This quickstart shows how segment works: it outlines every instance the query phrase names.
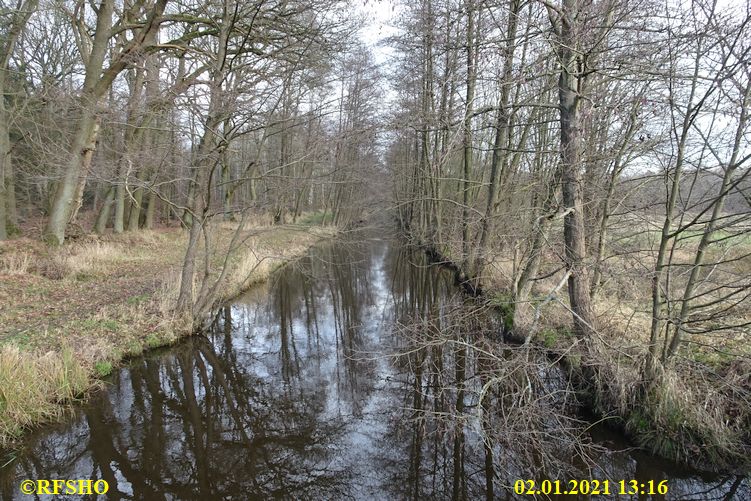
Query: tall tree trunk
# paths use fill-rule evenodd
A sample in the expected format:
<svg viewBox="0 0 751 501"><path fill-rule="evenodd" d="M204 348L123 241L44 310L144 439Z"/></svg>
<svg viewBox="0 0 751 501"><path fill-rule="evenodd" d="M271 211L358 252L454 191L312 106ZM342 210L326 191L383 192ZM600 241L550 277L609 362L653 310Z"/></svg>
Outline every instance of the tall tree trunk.
<svg viewBox="0 0 751 501"><path fill-rule="evenodd" d="M4 71L0 69L0 240L4 240L8 238L7 222L8 223L7 213L8 199L6 183L6 178L7 174L10 169L11 160L10 141L7 114L5 107L4 88L4 81L5 75Z"/></svg>
<svg viewBox="0 0 751 501"><path fill-rule="evenodd" d="M595 318L590 295L590 281L586 264L585 232L580 152L581 146L581 132L580 115L581 93L584 76L582 70L583 63L579 52L581 32L580 7L578 0L563 0L560 19L558 52L560 68L558 87L559 95L560 124L561 178L563 204L565 212L564 221L565 265L569 272L568 289L570 305L573 313L574 330L579 336L589 336L595 326Z"/></svg>
<svg viewBox="0 0 751 501"><path fill-rule="evenodd" d="M232 208L232 200L234 190L232 186L232 177L229 145L227 145L222 149L221 156L221 187L220 191L222 199L223 211L223 220L227 221L234 219L234 216L231 212ZM229 130L231 126L231 121L228 119L224 121L224 131Z"/></svg>
<svg viewBox="0 0 751 501"><path fill-rule="evenodd" d="M7 229L9 234L17 231L18 223L18 218L16 197L15 190L16 189L14 165L12 161L12 157L9 155L6 165L5 178L5 183L6 211ZM11 146L9 151L12 150L12 146Z"/></svg>
<svg viewBox="0 0 751 501"><path fill-rule="evenodd" d="M96 109L100 100L109 89L114 80L131 61L134 54L153 43L158 26L158 20L165 8L168 0L156 0L141 28L136 31L134 38L126 43L117 54L113 55L111 64L104 70L104 63L112 35L112 21L114 10L114 0L101 0L97 12L96 30L91 45L91 50L85 65L85 75L79 103L81 114L63 175L58 184L51 207L49 220L45 229L45 240L50 243L59 245L64 242L66 226L72 213L76 191L90 156L89 148L96 143L97 124Z"/></svg>
<svg viewBox="0 0 751 501"><path fill-rule="evenodd" d="M467 71L466 82L466 100L463 127L463 178L462 201L462 263L466 268L469 264L469 212L472 166L472 113L475 89L475 52L473 39L475 30L474 19L474 0L465 0L465 7L467 11L466 58Z"/></svg>
<svg viewBox="0 0 751 501"><path fill-rule="evenodd" d="M113 225L113 230L115 234L124 233L125 224L124 226L125 218L125 187L122 182L118 182L115 192L115 209Z"/></svg>
<svg viewBox="0 0 751 501"><path fill-rule="evenodd" d="M15 49L16 44L29 19L38 6L38 0L26 0L16 5L16 9L3 14L8 18L4 22L4 33L0 41L0 240L5 240L8 236L8 222L12 226L16 224L15 207L15 186L12 165L8 110L6 109L5 94L9 63Z"/></svg>
<svg viewBox="0 0 751 501"><path fill-rule="evenodd" d="M99 118L95 117L94 126L89 137L89 142L85 148L85 152L81 157L80 173L72 203L72 207L70 215L68 219L68 224L74 223L83 204L83 197L88 175L96 146L96 141L100 127Z"/></svg>
<svg viewBox="0 0 751 501"><path fill-rule="evenodd" d="M134 191L128 218L128 231L137 231L141 225L141 216L144 211L144 199L147 188L157 173L157 159L155 158L159 133L156 129L161 122L158 108L160 104L159 93L159 68L157 58L152 55L147 58L143 70L137 68L137 75L131 95L135 98L135 106L128 110L134 121L139 111L135 108L140 105L141 101L145 101L145 108L138 122L138 126L129 143L126 139L126 152L129 147L133 151L139 150L143 153L138 163L141 167L135 173L137 185ZM156 122L156 128L151 126ZM153 188L150 192L153 198ZM151 217L153 223L153 211Z"/></svg>
<svg viewBox="0 0 751 501"><path fill-rule="evenodd" d="M152 187L149 191L149 193L144 224L144 228L149 230L154 228L154 220L159 200L157 196L156 189Z"/></svg>
<svg viewBox="0 0 751 501"><path fill-rule="evenodd" d="M129 231L136 231L139 229L139 225L143 199L143 189L140 187L136 187L133 193L133 200L131 200L127 229Z"/></svg>
<svg viewBox="0 0 751 501"><path fill-rule="evenodd" d="M74 198L80 181L79 176L91 155L89 148L96 143L97 122L96 109L100 97L109 87L103 89L97 85L100 80L111 35L114 0L102 0L97 15L96 31L92 42L91 51L86 62L83 89L79 102L81 114L63 176L58 183L45 232L45 238L50 244L63 244L66 226L73 211Z"/></svg>
<svg viewBox="0 0 751 501"><path fill-rule="evenodd" d="M699 38L694 61L694 68L690 91L679 134L677 138L675 166L673 170L661 233L659 249L656 258L651 284L652 314L649 349L645 371L646 376L651 382L655 378L660 361L658 357L658 340L663 328L665 300L662 290L669 265L666 261L668 254L669 243L673 237L672 232L673 219L680 189L689 134L691 128L697 115L697 110L703 100L699 99L699 104L694 103L698 87L702 46L703 39ZM669 171L666 174L666 180L670 175Z"/></svg>
<svg viewBox="0 0 751 501"><path fill-rule="evenodd" d="M73 206L76 190L80 181L79 174L93 152L89 148L96 142L96 118L94 110L86 106L80 119L74 139L71 154L66 166L63 178L59 182L53 200L49 218L45 232L45 239L48 243L60 245L64 240L66 227L73 210Z"/></svg>
<svg viewBox="0 0 751 501"><path fill-rule="evenodd" d="M211 73L210 93L207 117L203 129L203 134L193 161L195 168L195 175L191 186L192 190L188 203L192 213L188 244L182 266L180 286L176 307L178 311L190 313L194 322L202 312L194 310L194 299L193 290L198 240L208 224L207 211L207 201L211 191L211 169L221 138L217 135L225 118L222 113L226 113L227 107L222 98L227 71L226 63L229 34L233 27L231 20L232 13L228 7L228 0L225 0L218 38L218 48ZM207 246L204 250L208 257L210 250Z"/></svg>
<svg viewBox="0 0 751 501"><path fill-rule="evenodd" d="M688 320L695 299L695 294L700 281L699 276L704 264L706 253L724 210L725 202L730 191L730 186L733 182L733 175L739 165L738 161L744 144L744 137L749 116L749 102L751 98L751 83L747 82L741 106L741 111L735 136L731 156L727 164L717 196L713 203L711 218L706 224L696 251L690 274L686 284L682 299L680 312L677 319L674 323L673 335L665 352L662 356L664 361L669 360L677 351L682 341L685 328L684 325Z"/></svg>
<svg viewBox="0 0 751 501"><path fill-rule="evenodd" d="M518 278L514 284L512 292L514 301L513 320L513 334L515 339L527 343L535 333L534 309L529 300L534 282L539 270L542 259L544 245L548 238L548 233L551 221L555 215L555 195L558 183L558 176L556 171L551 178L546 178L546 173L551 169L546 169L545 161L549 135L548 120L543 120L540 129L540 138L533 162L535 168L533 175L536 182L543 186L543 194L534 198L533 205L536 210L532 213L537 216L532 224L533 228L533 239L528 258L524 263Z"/></svg>
<svg viewBox="0 0 751 501"><path fill-rule="evenodd" d="M498 104L496 123L496 130L491 161L491 168L486 209L482 219L479 238L473 266L473 272L476 276L480 274L484 265L484 255L486 251L488 236L491 232L493 214L498 188L501 166L506 160L511 135L509 130L511 119L511 111L509 107L512 83L511 79L513 68L519 12L521 7L521 0L510 0L506 38L506 45L504 49L503 73L501 80L501 93Z"/></svg>

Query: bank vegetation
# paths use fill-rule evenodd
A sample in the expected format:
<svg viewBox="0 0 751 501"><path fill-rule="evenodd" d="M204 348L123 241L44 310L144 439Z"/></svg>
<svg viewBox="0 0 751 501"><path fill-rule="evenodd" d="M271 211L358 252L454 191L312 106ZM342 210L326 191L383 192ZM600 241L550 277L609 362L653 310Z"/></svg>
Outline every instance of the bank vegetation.
<svg viewBox="0 0 751 501"><path fill-rule="evenodd" d="M369 172L377 160L375 150L376 105L381 92L370 54L356 36L363 20L346 14L346 4L337 0L251 1L100 0L24 0L0 5L0 353L0 445L7 445L29 426L60 414L60 403L70 401L91 386L93 377L106 375L122 358L169 343L200 328L217 305L264 278L281 263L298 256L317 240L356 223L374 202L363 187L374 178Z"/></svg>
<svg viewBox="0 0 751 501"><path fill-rule="evenodd" d="M556 2L508 0L495 2L424 0L401 4L399 33L391 39L400 67L394 76L398 105L393 111L394 136L388 156L396 218L410 238L460 270L458 277L468 291L483 291L486 301L501 311L505 319L504 338L512 343L541 345L565 363L587 406L606 422L629 433L637 444L670 458L730 468L747 468L751 437L751 348L749 341L751 277L750 135L751 61L751 13L748 2L725 4L709 0L663 3L644 0L633 2L560 0Z"/></svg>

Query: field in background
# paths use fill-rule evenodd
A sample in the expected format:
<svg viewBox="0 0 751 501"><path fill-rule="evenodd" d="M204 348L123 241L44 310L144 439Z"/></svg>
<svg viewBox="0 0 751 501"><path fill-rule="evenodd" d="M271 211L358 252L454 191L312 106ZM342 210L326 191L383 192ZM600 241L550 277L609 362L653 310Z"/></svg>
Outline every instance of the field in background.
<svg viewBox="0 0 751 501"><path fill-rule="evenodd" d="M600 332L615 343L639 353L645 352L648 341L651 318L651 278L659 243L660 230L658 224L650 221L625 219L620 225L611 227L602 270L604 278L594 302L600 327ZM751 338L748 327L688 336L681 360L705 363L717 368L730 363L738 356L751 360ZM751 276L751 235L745 227L717 230L712 239L717 242L708 247L705 263L725 261L714 267L707 267L709 273L746 279ZM482 280L498 303L508 302L516 266L513 252L495 252L483 273ZM549 237L550 248L546 252L539 275L547 277L535 282L532 301L539 304L547 298L559 283L564 273L560 257L555 250L563 251L562 236L556 227ZM561 331L564 335L571 323L566 286L555 293L556 298L541 307L539 340L551 345ZM682 234L673 251L673 289L670 297L679 298L701 237L701 231L697 229ZM733 316L726 319L736 323L751 322L751 309L735 308Z"/></svg>

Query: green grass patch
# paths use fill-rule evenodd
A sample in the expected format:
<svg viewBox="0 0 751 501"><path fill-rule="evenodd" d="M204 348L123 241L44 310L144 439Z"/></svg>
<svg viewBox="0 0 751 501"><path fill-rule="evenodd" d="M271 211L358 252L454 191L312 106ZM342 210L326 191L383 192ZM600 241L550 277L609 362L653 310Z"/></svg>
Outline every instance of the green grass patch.
<svg viewBox="0 0 751 501"><path fill-rule="evenodd" d="M718 369L732 363L736 359L735 355L729 352L715 350L710 347L687 343L688 349L688 356L695 361L713 368Z"/></svg>
<svg viewBox="0 0 751 501"><path fill-rule="evenodd" d="M490 304L496 307L501 314L505 330L509 331L513 329L513 322L515 307L512 295L509 293L496 293L490 300Z"/></svg>
<svg viewBox="0 0 751 501"><path fill-rule="evenodd" d="M151 294L145 293L146 294L142 294L134 296L129 297L126 302L130 305L136 305L144 302L149 300L151 298Z"/></svg>
<svg viewBox="0 0 751 501"><path fill-rule="evenodd" d="M554 347L557 343L559 339L559 336L556 330L547 328L542 330L538 335L542 343L545 347L550 348Z"/></svg>
<svg viewBox="0 0 751 501"><path fill-rule="evenodd" d="M73 320L67 324L67 328L80 331L84 333L93 333L100 332L104 330L110 332L120 332L124 327L121 323L114 319L107 319L87 318L80 320Z"/></svg>
<svg viewBox="0 0 751 501"><path fill-rule="evenodd" d="M142 344L135 340L131 340L126 344L124 352L124 356L137 356L142 354L144 350Z"/></svg>
<svg viewBox="0 0 751 501"><path fill-rule="evenodd" d="M575 338L574 334L569 327L562 326L557 328L543 328L537 335L539 341L547 348L552 348L564 341L569 342Z"/></svg>
<svg viewBox="0 0 751 501"><path fill-rule="evenodd" d="M170 343L162 337L155 333L151 333L146 337L145 342L146 346L150 349L160 348Z"/></svg>
<svg viewBox="0 0 751 501"><path fill-rule="evenodd" d="M9 344L12 344L22 349L27 347L31 345L32 335L28 332L23 332L21 333L15 334L9 337L6 342Z"/></svg>
<svg viewBox="0 0 751 501"><path fill-rule="evenodd" d="M116 332L122 329L122 328L121 324L117 321L113 319L105 319L100 322L103 328L112 332Z"/></svg>
<svg viewBox="0 0 751 501"><path fill-rule="evenodd" d="M111 362L107 361L98 361L94 364L94 368L95 374L99 377L105 377L111 374L113 367Z"/></svg>
<svg viewBox="0 0 751 501"><path fill-rule="evenodd" d="M325 217L330 220L330 215L322 211L316 211L303 215L299 220L299 224L310 225L322 225Z"/></svg>

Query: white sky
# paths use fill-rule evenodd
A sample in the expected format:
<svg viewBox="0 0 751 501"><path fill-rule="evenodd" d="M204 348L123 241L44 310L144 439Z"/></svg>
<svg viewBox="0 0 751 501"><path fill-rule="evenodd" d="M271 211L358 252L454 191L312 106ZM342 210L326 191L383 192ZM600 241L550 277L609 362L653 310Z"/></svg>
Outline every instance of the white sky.
<svg viewBox="0 0 751 501"><path fill-rule="evenodd" d="M375 61L379 65L385 64L393 53L392 49L381 44L384 39L399 32L393 25L393 19L398 12L399 8L393 0L354 0L354 4L358 12L364 15L367 23L360 35L361 40L371 47Z"/></svg>

